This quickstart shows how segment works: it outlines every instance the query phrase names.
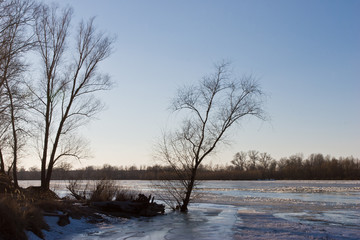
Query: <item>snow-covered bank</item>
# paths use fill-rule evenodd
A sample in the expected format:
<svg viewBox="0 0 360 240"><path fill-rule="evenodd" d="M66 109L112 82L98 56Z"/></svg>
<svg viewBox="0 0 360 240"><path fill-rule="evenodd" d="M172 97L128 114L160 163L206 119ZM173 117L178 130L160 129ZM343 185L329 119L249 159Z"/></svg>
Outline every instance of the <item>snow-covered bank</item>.
<svg viewBox="0 0 360 240"><path fill-rule="evenodd" d="M45 230L43 231L45 239L51 240L74 239L107 239L107 235L103 233L109 232L113 228L125 221L128 219L117 218L113 218L102 216L105 220L104 222L100 222L96 223L89 221L89 219L81 218L83 219L77 219L69 218L70 224L63 226L57 225L58 217L53 217L48 216L44 217L50 228L49 232ZM31 232L27 232L29 240L39 240L41 239Z"/></svg>

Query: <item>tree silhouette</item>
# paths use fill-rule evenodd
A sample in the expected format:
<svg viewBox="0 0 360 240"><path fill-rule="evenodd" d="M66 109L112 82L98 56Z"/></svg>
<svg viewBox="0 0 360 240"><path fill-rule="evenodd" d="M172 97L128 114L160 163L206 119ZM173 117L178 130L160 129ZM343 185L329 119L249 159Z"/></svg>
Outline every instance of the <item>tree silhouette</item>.
<svg viewBox="0 0 360 240"><path fill-rule="evenodd" d="M229 63L223 62L214 66L216 71L212 74L203 78L197 86L188 86L180 89L173 101L173 111L184 113L184 118L178 129L172 132L165 133L161 141L158 146L157 156L171 166L176 172L181 182L182 189L178 191L178 187L173 188L180 194L173 194L180 197L176 201L181 203L180 210L184 212L188 211L188 205L191 199L191 195L196 182L197 171L203 160L215 151L219 144L224 143L227 137L225 133L236 123L248 116L253 116L264 120L263 103L263 93L253 77L251 76L245 76L239 79L232 76L229 69Z"/></svg>
<svg viewBox="0 0 360 240"><path fill-rule="evenodd" d="M35 28L39 53L42 61L43 74L40 78L37 86L29 86L34 100L31 107L39 116L40 121L38 124L41 129L39 133L41 166L41 187L48 190L54 164L64 158L71 158L82 159L86 154L82 141L74 141L74 131L86 123L93 116L101 110L103 105L93 94L99 91L110 89L111 83L109 76L98 73L98 65L110 55L113 40L105 34L96 31L93 18L86 22L81 22L75 34L75 40L74 47L69 47L70 26L72 13L72 8L67 8L60 10L54 6L50 8L46 5L42 5L37 16Z"/></svg>

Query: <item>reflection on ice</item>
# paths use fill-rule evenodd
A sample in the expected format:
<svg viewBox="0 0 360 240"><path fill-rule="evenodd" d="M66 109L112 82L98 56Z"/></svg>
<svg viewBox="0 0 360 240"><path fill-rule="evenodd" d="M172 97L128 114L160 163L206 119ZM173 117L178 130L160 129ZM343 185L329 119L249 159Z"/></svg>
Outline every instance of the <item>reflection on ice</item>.
<svg viewBox="0 0 360 240"><path fill-rule="evenodd" d="M109 231L104 231L93 233L89 233L88 237L95 240L97 235L103 238L114 239L157 239L178 239L182 240L195 239L232 239L234 234L233 227L238 222L237 215L237 208L233 206L223 206L211 204L193 204L190 210L187 214L169 211L166 215L152 218L140 218L127 220L125 224L116 224L107 230Z"/></svg>
<svg viewBox="0 0 360 240"><path fill-rule="evenodd" d="M340 211L328 211L320 212L308 211L293 213L290 212L286 213L278 213L274 214L274 216L285 219L290 221L309 224L328 225L333 225L344 226L355 227L360 228L360 212L358 211L338 210Z"/></svg>

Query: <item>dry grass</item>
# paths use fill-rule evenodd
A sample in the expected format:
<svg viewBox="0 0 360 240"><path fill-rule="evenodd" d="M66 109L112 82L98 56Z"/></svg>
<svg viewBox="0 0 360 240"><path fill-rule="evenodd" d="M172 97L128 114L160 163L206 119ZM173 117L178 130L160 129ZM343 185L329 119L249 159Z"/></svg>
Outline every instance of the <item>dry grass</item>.
<svg viewBox="0 0 360 240"><path fill-rule="evenodd" d="M76 180L73 181L69 181L69 183L66 187L70 192L71 194L76 200L83 201L87 199L89 183L88 185L87 183L85 187L81 189L79 182Z"/></svg>
<svg viewBox="0 0 360 240"><path fill-rule="evenodd" d="M117 201L131 201L136 199L136 194L135 192L128 189L119 187L115 197L116 202Z"/></svg>
<svg viewBox="0 0 360 240"><path fill-rule="evenodd" d="M31 204L17 201L13 198L8 196L3 195L0 200L0 239L27 239L25 232L24 230L31 231L35 234L41 238L43 238L42 229L48 230L49 228L43 218L42 211L41 209Z"/></svg>
<svg viewBox="0 0 360 240"><path fill-rule="evenodd" d="M130 201L136 199L136 194L132 191L128 189L118 186L114 181L110 180L103 179L103 180L98 181L92 189L88 186L90 185L86 183L85 187L81 187L77 181L71 181L67 187L71 194L76 200L80 200L92 202L113 201L113 200L120 201Z"/></svg>
<svg viewBox="0 0 360 240"><path fill-rule="evenodd" d="M113 201L118 191L118 188L114 182L115 181L105 180L100 180L96 185L94 190L90 193L90 199L88 199L92 202L105 201Z"/></svg>
<svg viewBox="0 0 360 240"><path fill-rule="evenodd" d="M24 215L20 212L20 208L15 201L7 197L2 197L0 200L0 239L15 239L13 240L21 239L27 239L25 232L25 222L23 216Z"/></svg>
<svg viewBox="0 0 360 240"><path fill-rule="evenodd" d="M49 202L55 200L49 200L58 197L52 191L42 191L38 188L34 188L24 189L15 187L10 177L0 173L0 239L28 239L24 231L31 231L42 239L43 237L42 229L50 229L44 220L42 212L49 205L39 202L39 199L48 199Z"/></svg>

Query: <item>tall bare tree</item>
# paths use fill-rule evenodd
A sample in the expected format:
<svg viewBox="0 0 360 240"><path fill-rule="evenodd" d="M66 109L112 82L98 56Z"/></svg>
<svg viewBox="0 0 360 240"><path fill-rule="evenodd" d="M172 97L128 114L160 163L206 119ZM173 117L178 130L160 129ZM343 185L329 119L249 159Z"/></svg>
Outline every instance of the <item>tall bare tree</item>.
<svg viewBox="0 0 360 240"><path fill-rule="evenodd" d="M26 119L24 111L24 99L26 95L23 94L21 87L23 84L23 74L26 68L26 65L23 59L25 54L34 46L33 35L28 29L34 19L34 15L36 12L36 4L31 0L13 0L11 1L5 1L1 2L0 7L2 13L0 25L0 40L1 44L0 49L0 87L2 96L1 101L1 113L3 116L1 119L9 122L0 122L5 125L2 128L3 132L2 136L9 138L9 144L11 148L11 153L13 158L12 162L13 178L15 186L18 186L17 177L17 164L19 156L19 152L23 145L22 139L22 135L26 132L22 124ZM1 170L4 166L4 162L3 155L1 150L4 145L0 145ZM8 129L11 133L7 135L5 134Z"/></svg>
<svg viewBox="0 0 360 240"><path fill-rule="evenodd" d="M239 79L233 77L229 69L229 64L225 62L215 65L215 72L212 74L203 78L197 86L192 86L181 88L173 102L173 110L184 112L184 118L182 123L177 130L164 134L162 139L157 148L157 153L158 157L170 165L177 173L182 184L181 199L176 200L181 203L180 210L184 212L188 211L188 205L191 199L191 195L195 184L197 171L200 165L206 157L215 152L216 148L227 139L226 134L233 125L247 116L254 116L261 119L265 118L262 106L263 104L263 93L253 77L251 76L245 76Z"/></svg>
<svg viewBox="0 0 360 240"><path fill-rule="evenodd" d="M80 147L74 147L69 141L74 131L87 122L93 116L101 110L103 105L93 96L97 91L110 89L111 85L109 77L98 72L99 63L108 57L111 52L113 39L102 33L96 32L92 18L87 22L81 22L74 33L76 38L74 46L69 48L70 42L69 38L72 8L59 9L55 6L50 7L42 5L36 23L35 31L38 42L38 49L42 60L43 74L36 89L31 87L31 91L34 97L32 108L41 116L41 149L40 153L41 163L41 187L48 190L54 164L67 157L83 158L83 152Z"/></svg>

